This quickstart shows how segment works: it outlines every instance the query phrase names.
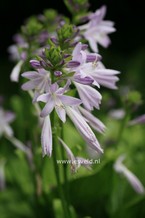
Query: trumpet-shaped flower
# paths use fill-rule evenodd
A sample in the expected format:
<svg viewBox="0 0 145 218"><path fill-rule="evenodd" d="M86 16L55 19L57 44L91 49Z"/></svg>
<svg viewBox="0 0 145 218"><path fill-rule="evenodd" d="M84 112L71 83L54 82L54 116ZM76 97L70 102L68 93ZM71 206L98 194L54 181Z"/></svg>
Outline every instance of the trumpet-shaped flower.
<svg viewBox="0 0 145 218"><path fill-rule="evenodd" d="M79 109L81 113L85 118L87 123L89 123L89 124L92 128L98 132L102 133L104 132L106 128L104 124L97 118L89 111L83 108L84 107L79 107Z"/></svg>
<svg viewBox="0 0 145 218"><path fill-rule="evenodd" d="M20 60L14 67L11 73L10 77L11 81L16 82L18 82L19 78L19 73L20 75L21 68L24 62L23 60Z"/></svg>
<svg viewBox="0 0 145 218"><path fill-rule="evenodd" d="M42 128L41 137L42 151L43 157L46 155L51 156L52 152L52 136L51 123L49 115L48 117L47 115L44 119L43 127Z"/></svg>
<svg viewBox="0 0 145 218"><path fill-rule="evenodd" d="M84 105L86 109L91 110L95 109L93 108L96 107L94 108L99 109L99 105L101 102L102 97L100 93L94 88L88 85L85 85L74 82L74 83L76 87L78 92L83 104Z"/></svg>
<svg viewBox="0 0 145 218"><path fill-rule="evenodd" d="M114 70L110 69L106 69L102 63L100 62L101 58L102 57L98 54L94 53L88 53L84 50L83 46L85 46L81 43L78 43L75 47L72 54L72 60L70 63L72 62L76 64L71 64L71 68L69 64L68 67L70 67L69 71L74 71L75 73L73 77L73 81L79 83L86 85L92 85L92 84L98 87L101 85L108 88L112 89L116 89L116 82L119 80L117 76L115 75L119 74L119 71Z"/></svg>
<svg viewBox="0 0 145 218"><path fill-rule="evenodd" d="M54 107L60 119L64 122L66 121L66 112L65 107L68 106L74 106L78 105L82 103L81 100L70 96L64 95L63 94L65 93L69 86L69 81L64 88L59 88L58 84L56 83L55 83L51 85L48 93L40 95L37 99L37 101L41 101L46 103L46 104L43 109L41 113L41 116L44 117L51 113Z"/></svg>
<svg viewBox="0 0 145 218"><path fill-rule="evenodd" d="M115 89L117 88L116 83L119 79L116 75L120 73L119 71L114 70L110 69L106 69L101 62L96 62L98 63L93 62L95 63L87 63L82 66L81 71L81 77L85 78L86 76L91 78L92 80L93 78L93 85L100 87L100 85L106 87L110 89Z"/></svg>
<svg viewBox="0 0 145 218"><path fill-rule="evenodd" d="M99 44L106 48L107 47L109 46L110 42L111 42L109 36L108 38L108 34L112 33L115 31L114 24L112 21L105 21L103 20L106 13L106 8L107 7L103 6L98 10L96 10L96 12L89 15L88 17L89 21L88 23L81 26L79 26L79 28L82 32L82 34L86 40L88 40L89 43L91 48L94 52L98 52L98 48L97 44Z"/></svg>
<svg viewBox="0 0 145 218"><path fill-rule="evenodd" d="M78 111L70 107L66 107L66 110L67 114L70 118L86 142L91 148L100 153L103 153L103 150L100 145L95 135L88 124L87 123L81 114L77 112Z"/></svg>
<svg viewBox="0 0 145 218"><path fill-rule="evenodd" d="M144 187L138 178L122 163L125 158L124 154L123 156L122 154L116 161L114 165L114 167L115 171L124 175L135 191L140 194L144 194L145 193L145 189Z"/></svg>

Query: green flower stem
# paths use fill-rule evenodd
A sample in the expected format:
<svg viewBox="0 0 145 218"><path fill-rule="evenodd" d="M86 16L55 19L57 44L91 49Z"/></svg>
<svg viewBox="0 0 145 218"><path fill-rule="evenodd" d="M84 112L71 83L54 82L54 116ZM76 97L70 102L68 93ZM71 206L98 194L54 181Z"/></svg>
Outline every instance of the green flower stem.
<svg viewBox="0 0 145 218"><path fill-rule="evenodd" d="M67 164L63 164L63 173L64 181L64 185L66 196L67 204L69 209L70 200L69 197L69 184L67 170ZM60 136L63 141L64 137L64 131L63 124L61 121L60 125L61 127L60 132L61 130L60 135ZM61 147L61 154L63 161L65 158L65 156L64 149L61 145L60 149Z"/></svg>
<svg viewBox="0 0 145 218"><path fill-rule="evenodd" d="M57 161L57 154L56 147L57 149L56 144L58 143L55 129L55 116L54 118L55 114L53 110L51 120L53 132L53 162L55 174L58 188L59 193L61 200L63 210L64 214L64 218L70 218L69 213L68 205L67 204L64 194L60 178L60 173L58 165L56 159Z"/></svg>

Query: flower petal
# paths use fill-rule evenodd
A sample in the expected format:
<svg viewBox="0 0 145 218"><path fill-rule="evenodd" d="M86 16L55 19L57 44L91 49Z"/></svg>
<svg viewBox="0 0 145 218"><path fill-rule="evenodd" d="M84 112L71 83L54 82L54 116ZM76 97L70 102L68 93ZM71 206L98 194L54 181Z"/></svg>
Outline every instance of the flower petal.
<svg viewBox="0 0 145 218"><path fill-rule="evenodd" d="M21 86L22 89L26 91L29 90L35 89L39 86L40 86L42 82L43 84L43 81L41 77L38 77L38 78L31 80L25 83Z"/></svg>
<svg viewBox="0 0 145 218"><path fill-rule="evenodd" d="M85 115L86 120L92 128L101 133L102 133L104 132L106 128L104 124L97 118L91 113L83 108L81 107L79 107L79 109L83 115L84 117Z"/></svg>
<svg viewBox="0 0 145 218"><path fill-rule="evenodd" d="M41 112L40 116L42 117L46 117L47 115L51 113L54 107L54 99L53 101L52 97L50 97L49 102L46 104Z"/></svg>
<svg viewBox="0 0 145 218"><path fill-rule="evenodd" d="M68 106L67 108L66 106L66 111L68 115L80 133L84 139L87 143L92 148L96 151L100 153L103 153L103 150L100 145L95 135L88 124L86 122L82 115L80 114L74 109Z"/></svg>
<svg viewBox="0 0 145 218"><path fill-rule="evenodd" d="M51 125L50 118L48 115L44 120L44 121L41 134L41 142L42 146L43 158L46 155L51 156L52 152L52 134Z"/></svg>
<svg viewBox="0 0 145 218"><path fill-rule="evenodd" d="M64 95L60 95L59 98L62 102L64 105L72 106L76 106L82 103L83 102L79 99L69 96Z"/></svg>
<svg viewBox="0 0 145 218"><path fill-rule="evenodd" d="M62 121L62 122L66 122L66 112L64 108L63 109L63 105L55 105L55 109L59 117Z"/></svg>
<svg viewBox="0 0 145 218"><path fill-rule="evenodd" d="M114 165L114 167L115 171L124 175L135 191L140 194L144 194L145 193L145 189L144 187L138 178L122 163L125 158L125 157L126 156L122 155L120 156L119 156Z"/></svg>
<svg viewBox="0 0 145 218"><path fill-rule="evenodd" d="M34 71L27 71L29 72L25 72L20 75L23 77L29 79L35 79L39 77L39 76L38 72Z"/></svg>
<svg viewBox="0 0 145 218"><path fill-rule="evenodd" d="M45 102L45 103L49 101L51 97L52 96L48 93L40 95L37 99L37 101Z"/></svg>
<svg viewBox="0 0 145 218"><path fill-rule="evenodd" d="M20 60L13 69L10 76L11 81L18 82L19 76L21 69L22 66L24 62L21 60Z"/></svg>

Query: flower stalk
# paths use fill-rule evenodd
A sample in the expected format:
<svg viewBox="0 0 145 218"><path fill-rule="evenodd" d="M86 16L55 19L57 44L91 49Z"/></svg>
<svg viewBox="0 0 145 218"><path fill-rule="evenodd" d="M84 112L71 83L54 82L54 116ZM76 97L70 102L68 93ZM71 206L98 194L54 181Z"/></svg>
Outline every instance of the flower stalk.
<svg viewBox="0 0 145 218"><path fill-rule="evenodd" d="M62 186L60 178L60 173L58 165L56 159L57 161L57 146L56 146L58 142L56 135L56 131L57 133L55 126L55 114L53 110L51 117L51 123L53 132L52 134L53 146L54 144L53 149L53 162L55 175L58 189L61 200L63 210L64 214L64 218L70 218L69 209L68 205L66 201L66 200Z"/></svg>

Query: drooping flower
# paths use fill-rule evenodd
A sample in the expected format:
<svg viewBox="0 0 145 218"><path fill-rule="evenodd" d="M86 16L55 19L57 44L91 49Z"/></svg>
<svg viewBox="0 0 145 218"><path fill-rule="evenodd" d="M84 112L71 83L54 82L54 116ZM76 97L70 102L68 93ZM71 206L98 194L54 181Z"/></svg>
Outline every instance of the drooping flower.
<svg viewBox="0 0 145 218"><path fill-rule="evenodd" d="M125 158L125 157L126 156L123 155L119 156L114 165L114 167L115 171L119 173L124 175L135 191L140 194L144 194L145 193L145 189L144 187L138 178L122 163Z"/></svg>
<svg viewBox="0 0 145 218"><path fill-rule="evenodd" d="M49 115L45 117L44 120L43 126L42 128L41 137L42 151L43 157L46 155L51 156L52 152L52 136L51 123Z"/></svg>
<svg viewBox="0 0 145 218"><path fill-rule="evenodd" d="M88 145L97 152L99 153L103 153L103 150L100 145L95 135L88 124L87 123L81 114L76 111L78 110L76 110L71 107L66 107L66 110L67 114L72 121L75 126L82 136Z"/></svg>
<svg viewBox="0 0 145 218"><path fill-rule="evenodd" d="M102 133L104 132L106 128L104 124L96 117L89 111L83 108L84 107L79 107L79 109L81 113L85 118L87 123L95 130L98 132Z"/></svg>
<svg viewBox="0 0 145 218"><path fill-rule="evenodd" d="M101 102L102 97L100 93L94 88L88 85L84 85L79 83L74 82L74 83L76 87L78 92L83 104L85 107L85 108L89 110L93 110L94 108L99 109L99 106Z"/></svg>
<svg viewBox="0 0 145 218"><path fill-rule="evenodd" d="M109 36L108 38L108 34L112 33L115 31L114 24L112 21L106 21L103 20L106 13L106 6L102 6L100 9L96 10L96 12L95 13L91 13L88 17L89 21L88 23L81 26L79 26L79 28L82 32L82 34L86 40L88 40L89 43L91 48L94 52L98 52L98 48L97 44L99 44L106 48L107 47L108 47L111 42Z"/></svg>
<svg viewBox="0 0 145 218"><path fill-rule="evenodd" d="M114 70L110 69L106 69L102 63L100 62L95 62L93 63L85 63L81 68L81 69L80 73L82 78L89 77L93 80L92 84L98 87L102 86L106 87L110 89L117 89L116 82L120 79L116 76L121 72Z"/></svg>
<svg viewBox="0 0 145 218"><path fill-rule="evenodd" d="M13 113L9 111L4 111L1 107L0 109L0 138L3 134L7 134L6 135L11 137L13 135L13 131L9 124L15 119L15 117L14 113Z"/></svg>
<svg viewBox="0 0 145 218"><path fill-rule="evenodd" d="M14 67L10 75L10 77L11 81L16 82L18 82L21 69L22 66L24 62L23 60L20 60Z"/></svg>

